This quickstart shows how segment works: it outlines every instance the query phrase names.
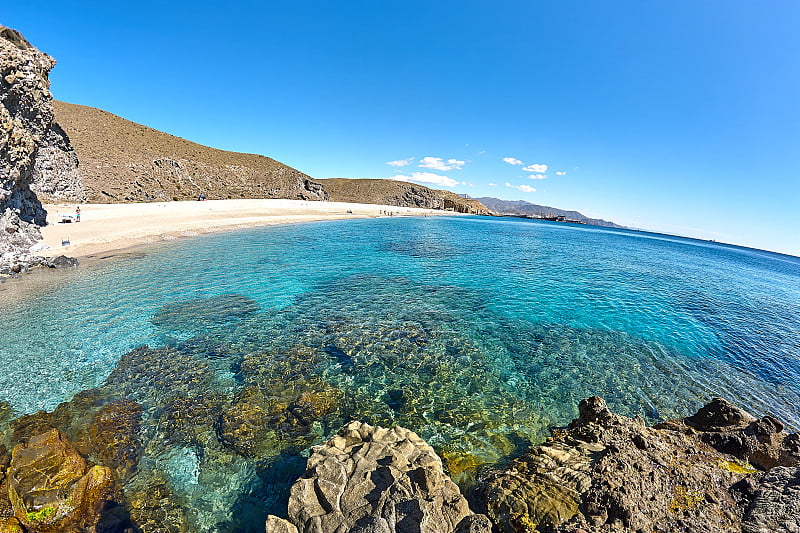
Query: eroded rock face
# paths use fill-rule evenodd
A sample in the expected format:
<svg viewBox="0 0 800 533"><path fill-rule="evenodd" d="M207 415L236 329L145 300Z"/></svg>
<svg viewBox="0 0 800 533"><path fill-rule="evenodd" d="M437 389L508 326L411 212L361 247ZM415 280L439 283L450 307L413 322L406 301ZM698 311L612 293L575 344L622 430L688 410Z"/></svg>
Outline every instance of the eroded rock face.
<svg viewBox="0 0 800 533"><path fill-rule="evenodd" d="M31 46L17 30L0 26L0 274L17 274L36 262L28 253L31 246L42 238L38 227L46 224L46 213L32 188L37 184L40 190L59 198L80 200L84 197L77 169L77 159L67 137L55 121L52 105L48 75L55 63L54 59Z"/></svg>
<svg viewBox="0 0 800 533"><path fill-rule="evenodd" d="M484 487L488 514L501 530L507 532L550 531L704 531L708 532L749 531L796 531L800 483L797 467L796 434L787 435L778 421L769 415L759 420L718 397L693 416L648 427L639 419L633 419L613 414L602 399L593 397L580 402L580 416L565 430L556 430L547 443L531 448L503 471L490 475ZM767 472L758 472L750 463L766 469L773 468Z"/></svg>
<svg viewBox="0 0 800 533"><path fill-rule="evenodd" d="M745 481L746 493L749 497L750 503L743 518L742 531L746 533L787 532L795 532L800 531L800 468L776 467L765 473L757 475L753 479Z"/></svg>
<svg viewBox="0 0 800 533"><path fill-rule="evenodd" d="M352 421L325 444L312 448L305 475L292 486L288 510L289 522L271 516L266 523L268 533L299 531L362 532L390 532L397 531L490 533L491 529L486 517L473 514L457 487L444 472L441 461L432 448L413 432L399 427L388 429Z"/></svg>
<svg viewBox="0 0 800 533"><path fill-rule="evenodd" d="M27 444L19 444L14 448L8 472L8 491L16 519L26 528L42 533L51 532L94 531L102 508L109 496L113 486L113 477L109 468L100 466L89 466L64 435L55 429L33 437Z"/></svg>

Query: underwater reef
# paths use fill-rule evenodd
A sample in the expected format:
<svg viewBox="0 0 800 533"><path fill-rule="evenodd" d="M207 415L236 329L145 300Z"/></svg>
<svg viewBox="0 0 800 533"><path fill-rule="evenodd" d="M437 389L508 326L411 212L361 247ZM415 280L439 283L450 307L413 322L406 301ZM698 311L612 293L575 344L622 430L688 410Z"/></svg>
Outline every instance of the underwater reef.
<svg viewBox="0 0 800 533"><path fill-rule="evenodd" d="M257 531L426 532L777 531L798 531L800 504L800 438L771 415L757 418L717 398L692 416L665 422L682 404L649 404L616 414L597 396L582 400L558 393L570 379L587 389L601 375L608 390L625 392L624 376L596 354L615 347L652 369L660 357L644 342L620 333L547 325L524 328L490 310L479 292L451 286L416 284L403 277L352 276L326 283L324 290L307 292L282 309L264 309L244 295L228 294L168 303L152 315L154 346L140 346L123 355L101 385L84 390L52 410L20 415L0 402L0 532L238 532ZM390 293L402 285L407 296L402 307L381 304L372 287L380 286ZM568 366L569 354L577 350L596 364L580 373ZM649 385L666 401L669 382Z"/></svg>
<svg viewBox="0 0 800 533"><path fill-rule="evenodd" d="M223 438L225 414L242 407L242 399L216 410L219 399L196 397L196 407L183 409L171 404L161 420L172 420L164 435L149 433L142 421L144 403L108 398L109 388L98 388L59 406L56 410L13 419L3 436L6 445L0 445L0 532L185 532L216 528L220 531L315 532L374 532L415 531L434 533L664 531L754 532L797 531L800 524L800 435L786 433L780 422L768 415L758 419L717 397L693 416L647 427L641 418L629 418L612 413L598 396L580 402L580 415L566 428L556 428L544 443L533 446L503 468L485 469L467 499L448 475L447 463L416 433L401 427L386 428L352 421L321 445L312 446L304 470L290 482L284 477L286 496L282 516L254 514L257 499L238 501L227 510L231 520L210 526L200 518L211 515L209 492L230 484L246 493L248 470L241 458L254 455L269 464L270 458L257 456L265 443L256 438L252 447L233 446ZM302 445L304 432L277 414L265 412L251 432L285 448ZM135 353L149 363L168 355L168 351L141 349ZM197 442L209 428L218 433L214 443L204 442L203 457L197 456ZM176 412L210 427L190 432ZM187 492L185 484L198 484L200 476L208 477L195 493ZM167 448L168 433L175 441L196 446ZM270 467L261 463L259 476L270 479ZM216 456L212 471L205 467L206 454ZM204 379L202 370L190 376L186 383Z"/></svg>

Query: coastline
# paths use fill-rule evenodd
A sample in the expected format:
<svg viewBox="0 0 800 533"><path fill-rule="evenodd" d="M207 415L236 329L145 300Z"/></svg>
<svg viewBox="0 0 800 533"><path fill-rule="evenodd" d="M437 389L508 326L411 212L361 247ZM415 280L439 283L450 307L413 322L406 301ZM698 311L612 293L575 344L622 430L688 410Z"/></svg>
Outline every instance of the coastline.
<svg viewBox="0 0 800 533"><path fill-rule="evenodd" d="M355 218L378 218L390 212L397 216L439 216L456 214L449 211L370 204L276 199L238 199L230 200L187 201L120 204L46 204L48 226L42 227L43 243L48 248L35 252L38 256L50 257L61 255L85 259L95 255L126 250L136 247L217 232L269 225ZM75 215L76 206L81 207L81 223L60 223L62 215Z"/></svg>
<svg viewBox="0 0 800 533"><path fill-rule="evenodd" d="M43 238L40 242L48 247L33 254L37 256L52 257L63 255L79 259L81 269L89 268L107 260L133 253L152 246L207 234L264 226L346 219L387 217L385 211L397 216L452 216L460 213L431 209L400 207L387 205L278 199L236 199L228 200L186 201L116 204L81 204L71 203L45 204L48 225L41 228ZM38 267L19 277L0 280L0 292L4 304L11 305L50 290L58 283L69 283L73 269L50 269ZM81 207L81 223L59 223L63 214L74 216L76 207ZM70 244L62 245L62 240L69 240Z"/></svg>

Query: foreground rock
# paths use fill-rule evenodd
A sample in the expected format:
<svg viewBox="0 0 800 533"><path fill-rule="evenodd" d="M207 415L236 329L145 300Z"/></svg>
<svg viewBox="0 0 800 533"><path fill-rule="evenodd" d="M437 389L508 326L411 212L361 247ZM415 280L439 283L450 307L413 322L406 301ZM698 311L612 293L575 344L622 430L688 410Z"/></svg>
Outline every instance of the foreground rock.
<svg viewBox="0 0 800 533"><path fill-rule="evenodd" d="M0 26L0 273L5 275L21 273L38 261L30 255L30 248L41 239L40 227L46 223L46 213L32 188L34 182L56 198L82 199L84 195L77 171L77 159L66 135L56 122L53 111L48 75L55 63L52 58L33 47L15 30Z"/></svg>
<svg viewBox="0 0 800 533"><path fill-rule="evenodd" d="M580 416L565 430L558 431L544 444L531 448L504 471L490 476L484 488L489 515L501 530L507 532L538 531L583 532L594 531L666 531L747 532L800 531L800 456L796 434L787 435L778 421L769 415L759 420L721 399L716 399L692 417L648 427L639 419L632 419L613 414L602 399L595 397L580 402ZM758 472L751 464L772 470Z"/></svg>
<svg viewBox="0 0 800 533"><path fill-rule="evenodd" d="M325 444L312 448L305 475L292 486L288 509L289 521L272 516L266 522L267 533L312 532L362 532L387 533L397 531L490 533L491 526L486 516L473 514L458 488L444 472L441 461L432 448L413 432L399 427L388 429L352 421Z"/></svg>
<svg viewBox="0 0 800 533"><path fill-rule="evenodd" d="M100 513L109 496L113 486L113 477L109 468L100 466L89 466L64 435L55 429L34 437L26 444L19 444L14 448L8 470L8 495L12 505L15 517L27 530L41 532L93 531L100 517Z"/></svg>

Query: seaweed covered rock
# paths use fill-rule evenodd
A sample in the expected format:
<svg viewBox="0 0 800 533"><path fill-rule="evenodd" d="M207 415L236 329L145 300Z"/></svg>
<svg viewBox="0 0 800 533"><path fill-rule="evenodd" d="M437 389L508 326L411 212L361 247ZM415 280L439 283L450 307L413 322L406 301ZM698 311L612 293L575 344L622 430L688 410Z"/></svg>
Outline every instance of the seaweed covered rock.
<svg viewBox="0 0 800 533"><path fill-rule="evenodd" d="M163 532L178 533L191 532L186 515L186 502L181 501L172 490L164 474L159 471L156 470L137 476L131 487L126 488L126 494L131 516L141 533L159 533Z"/></svg>
<svg viewBox="0 0 800 533"><path fill-rule="evenodd" d="M196 332L209 329L242 319L255 313L259 310L259 306L254 300L238 294L223 294L208 298L202 298L166 304L153 316L152 323L162 329L174 333Z"/></svg>
<svg viewBox="0 0 800 533"><path fill-rule="evenodd" d="M138 436L138 432L142 415L142 405L129 400L118 400L105 405L93 418L86 435L89 445L102 464L111 467L118 479L127 479L136 466L139 458L141 445Z"/></svg>
<svg viewBox="0 0 800 533"><path fill-rule="evenodd" d="M267 523L267 533L288 532L296 529L302 532L320 531L363 532L420 531L453 533L457 531L484 533L491 531L488 520L474 515L456 486L444 472L441 461L432 448L413 432L399 427L388 429L352 421L325 444L312 448L305 475L292 486L288 509L289 523L271 516Z"/></svg>
<svg viewBox="0 0 800 533"><path fill-rule="evenodd" d="M54 429L30 439L27 444L19 444L14 448L8 472L8 491L16 518L25 528L44 533L51 532L93 531L100 517L100 512L108 499L113 486L113 476L109 468L100 466L89 466L63 434Z"/></svg>
<svg viewBox="0 0 800 533"><path fill-rule="evenodd" d="M312 379L299 381L288 386L278 383L271 389L266 392L254 386L246 386L223 413L219 423L219 436L224 443L242 455L254 457L273 454L280 448L304 449L317 437L313 434L314 424L323 417L337 410L342 395L341 391L329 386L319 379Z"/></svg>
<svg viewBox="0 0 800 533"><path fill-rule="evenodd" d="M141 346L122 356L114 369L107 379L103 387L114 392L117 396L134 399L143 404L160 405L166 397L181 394L193 396L208 388L212 374L206 363L171 348L162 348L152 349L147 346Z"/></svg>
<svg viewBox="0 0 800 533"><path fill-rule="evenodd" d="M553 531L707 531L780 531L783 523L790 523L797 507L792 498L796 496L794 470L758 472L747 461L770 456L770 465L782 461L794 466L793 445L797 436L784 434L777 421L768 416L759 420L718 398L691 417L647 427L641 419L619 416L610 411L602 399L593 397L582 401L579 407L580 415L564 430L556 430L546 443L531 448L503 471L490 474L483 488L488 513L498 527L504 532ZM749 438L761 434L760 447L726 448L726 453L711 445L719 435L733 435Z"/></svg>
<svg viewBox="0 0 800 533"><path fill-rule="evenodd" d="M55 63L52 58L36 49L16 30L0 26L0 274L14 274L23 272L39 261L30 255L30 248L41 239L40 227L46 223L46 213L32 188L45 192L51 196L79 200L85 198L77 168L77 158L67 136L56 122L53 110L48 76Z"/></svg>

